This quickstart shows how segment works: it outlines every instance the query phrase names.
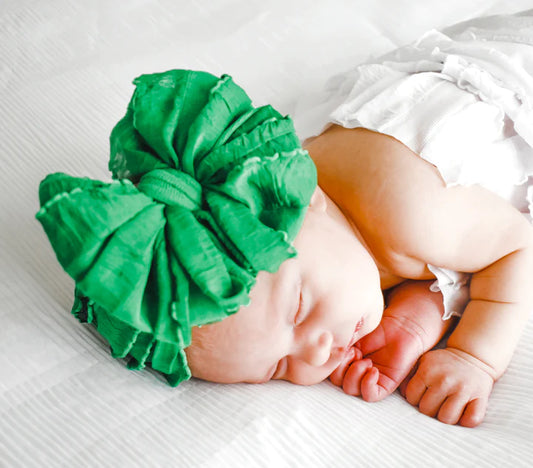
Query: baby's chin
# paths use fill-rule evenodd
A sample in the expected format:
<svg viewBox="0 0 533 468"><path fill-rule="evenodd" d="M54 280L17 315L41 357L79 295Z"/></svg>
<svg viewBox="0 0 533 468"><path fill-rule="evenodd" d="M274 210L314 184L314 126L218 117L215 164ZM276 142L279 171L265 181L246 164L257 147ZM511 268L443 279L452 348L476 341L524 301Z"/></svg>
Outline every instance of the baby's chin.
<svg viewBox="0 0 533 468"><path fill-rule="evenodd" d="M318 384L327 380L329 377L344 360L346 353L346 349L338 349L333 354L329 361L325 365L320 368L312 368L308 369L300 368L293 371L291 375L283 379L297 385L308 386Z"/></svg>
<svg viewBox="0 0 533 468"><path fill-rule="evenodd" d="M330 371L328 374L320 377L314 376L300 376L297 378L284 378L279 380L285 380L293 384L303 386L310 386L318 384L328 379L328 378L331 373Z"/></svg>

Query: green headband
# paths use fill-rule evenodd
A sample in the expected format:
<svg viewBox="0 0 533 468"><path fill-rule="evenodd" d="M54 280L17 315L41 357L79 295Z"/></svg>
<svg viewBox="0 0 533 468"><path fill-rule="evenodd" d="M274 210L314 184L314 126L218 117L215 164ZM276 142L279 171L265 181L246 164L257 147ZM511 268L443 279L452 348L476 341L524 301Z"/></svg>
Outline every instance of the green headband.
<svg viewBox="0 0 533 468"><path fill-rule="evenodd" d="M249 303L249 293L258 271L276 272L283 261L296 255L292 242L300 228L316 182L316 170L306 151L302 149L289 117L283 117L270 106L254 108L247 94L226 75L219 78L207 73L184 70L172 70L168 72L141 76L134 81L136 88L125 115L112 130L110 168L116 181L109 183L57 173L48 176L40 183L39 194L41 208L36 216L41 223L63 268L76 281L75 300L72 312L79 320L95 324L100 334L109 342L114 358L129 357L128 368L141 369L147 364L164 375L173 387L191 376L184 349L191 344L191 327L220 321Z"/></svg>

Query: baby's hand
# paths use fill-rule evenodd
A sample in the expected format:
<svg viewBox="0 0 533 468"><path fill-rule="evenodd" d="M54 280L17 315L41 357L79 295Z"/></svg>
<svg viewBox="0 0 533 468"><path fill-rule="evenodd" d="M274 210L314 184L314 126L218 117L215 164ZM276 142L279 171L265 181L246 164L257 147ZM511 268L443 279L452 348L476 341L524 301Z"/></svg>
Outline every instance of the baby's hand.
<svg viewBox="0 0 533 468"><path fill-rule="evenodd" d="M483 363L465 352L451 348L428 351L420 359L418 367L413 377L401 386L400 391L412 405L417 406L422 413L432 417L436 417L442 422L449 424L459 424L463 426L472 427L477 425L483 420L494 381L490 373L490 369Z"/></svg>
<svg viewBox="0 0 533 468"><path fill-rule="evenodd" d="M330 376L332 383L342 387L345 393L355 396L362 396L365 401L373 402L381 400L392 393L408 375L420 356L425 351L420 329L415 323L402 317L385 316L375 330L361 339L337 368Z"/></svg>
<svg viewBox="0 0 533 468"><path fill-rule="evenodd" d="M439 341L452 322L442 320L443 304L441 294L430 291L431 281L407 281L394 288L388 295L388 305L377 329L360 339L352 351L352 356L348 356L329 377L333 384L343 387L345 393L356 396L361 395L365 401L378 401L391 394L409 374L419 358Z"/></svg>

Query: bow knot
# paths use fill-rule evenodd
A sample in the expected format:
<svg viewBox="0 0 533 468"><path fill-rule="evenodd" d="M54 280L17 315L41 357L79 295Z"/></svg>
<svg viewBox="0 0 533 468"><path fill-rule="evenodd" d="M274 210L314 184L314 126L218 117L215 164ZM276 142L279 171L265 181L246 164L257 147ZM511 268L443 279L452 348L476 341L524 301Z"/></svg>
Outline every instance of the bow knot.
<svg viewBox="0 0 533 468"><path fill-rule="evenodd" d="M171 168L165 169L155 169L148 172L142 176L137 187L140 191L157 201L166 205L173 206L178 206L190 211L201 209L202 197L202 185L192 177L185 173Z"/></svg>

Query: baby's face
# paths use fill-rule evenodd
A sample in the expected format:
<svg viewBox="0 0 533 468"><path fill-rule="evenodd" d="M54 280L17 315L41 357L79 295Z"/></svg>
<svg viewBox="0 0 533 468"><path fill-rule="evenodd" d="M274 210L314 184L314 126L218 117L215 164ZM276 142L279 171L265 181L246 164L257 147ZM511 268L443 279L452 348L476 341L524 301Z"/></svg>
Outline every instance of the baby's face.
<svg viewBox="0 0 533 468"><path fill-rule="evenodd" d="M274 379L281 379L304 385L317 383L327 378L340 363L348 350L356 341L374 329L380 321L383 310L383 301L378 270L373 260L356 236L350 225L337 207L318 188L313 197L302 228L294 242L299 256L284 262L275 274L260 272L250 294L251 304L220 322L193 329L193 343L186 351L193 375L202 379L223 383L246 382L259 383Z"/></svg>

